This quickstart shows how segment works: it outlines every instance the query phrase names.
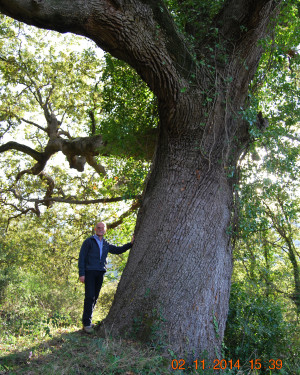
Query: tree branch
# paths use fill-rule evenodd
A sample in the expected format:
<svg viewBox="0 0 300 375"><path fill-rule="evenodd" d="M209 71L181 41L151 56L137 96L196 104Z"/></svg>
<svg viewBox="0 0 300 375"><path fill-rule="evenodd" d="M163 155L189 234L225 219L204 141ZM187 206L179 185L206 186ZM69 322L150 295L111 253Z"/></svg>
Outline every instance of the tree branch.
<svg viewBox="0 0 300 375"><path fill-rule="evenodd" d="M91 120L91 134L94 135L95 135L96 128L96 124L94 112L93 110L90 110L89 109L88 114Z"/></svg>
<svg viewBox="0 0 300 375"><path fill-rule="evenodd" d="M23 215L25 215L29 212L32 212L39 217L40 217L40 212L38 206L35 206L35 208L31 207L26 209L21 209L16 206L12 204L6 203L6 205L8 205L12 207L17 211L19 211L19 214L13 215L15 216L11 216L7 219L6 232L8 228L10 223L12 220L17 218Z"/></svg>
<svg viewBox="0 0 300 375"><path fill-rule="evenodd" d="M12 141L10 141L0 146L0 153L10 150L16 150L24 153L30 156L36 160L36 161L41 162L43 159L43 153L41 153L35 150L28 146Z"/></svg>
<svg viewBox="0 0 300 375"><path fill-rule="evenodd" d="M2 131L4 132L0 134L0 138L2 138L10 129L13 125L12 121L9 119L5 120L7 121L8 125L6 129Z"/></svg>
<svg viewBox="0 0 300 375"><path fill-rule="evenodd" d="M87 137L81 137L70 140L61 140L61 150L66 156L70 166L70 168L74 168L83 172L85 163L87 162L100 174L105 175L106 173L104 167L96 162L94 156L98 155L105 146L105 145L100 134L95 136Z"/></svg>
<svg viewBox="0 0 300 375"><path fill-rule="evenodd" d="M76 34L83 35L93 40L104 50L132 65L157 95L165 99L166 94L173 98L179 93L182 75L187 78L195 67L193 59L183 40L179 34L174 22L165 5L163 0L133 0L129 2L114 2L107 0L88 2L81 0L65 0L61 1L41 0L39 2L31 0L0 0L0 11L7 15L26 23L39 27L64 32L72 32Z"/></svg>
<svg viewBox="0 0 300 375"><path fill-rule="evenodd" d="M48 205L50 203L62 203L67 204L86 205L104 203L102 204L111 203L115 203L127 200L123 197L103 198L95 199L87 200L89 199L82 200L78 199L74 196L62 197L50 197L48 196L43 199L34 199L26 198L22 197L16 189L7 189L0 191L2 193L6 191L13 193L15 197L19 200L33 203L38 204L44 204ZM141 195L137 195L133 197L127 199L134 200L141 200Z"/></svg>
<svg viewBox="0 0 300 375"><path fill-rule="evenodd" d="M65 136L70 140L71 139L73 139L69 132L64 130L60 129L58 133L58 136L64 135Z"/></svg>
<svg viewBox="0 0 300 375"><path fill-rule="evenodd" d="M86 162L95 169L98 174L102 175L106 174L105 168L100 164L99 165L94 157L101 154L104 155L110 154L109 148L103 140L101 135L96 135L89 137L80 137L73 139L61 139L58 133L55 138L54 135L48 142L43 152L39 152L28 146L12 141L0 146L0 153L14 149L22 152L30 156L38 162L31 168L18 172L17 179L18 181L25 173L36 175L40 174L42 172L51 156L61 150L66 157L69 163L70 168L73 168L81 172L84 170ZM154 142L151 149L147 148L149 155L153 152ZM145 141L145 148L149 142L147 137L142 141ZM157 134L154 134L151 139L155 139ZM55 121L54 114L53 114L53 121ZM63 134L67 134L64 131Z"/></svg>
<svg viewBox="0 0 300 375"><path fill-rule="evenodd" d="M114 203L124 201L124 197L106 198L102 198L90 200L79 200L74 197L72 198L48 197L50 198L45 198L40 200L36 199L25 199L29 202L36 202L40 204L42 203L46 203L53 202L69 204L84 205L96 204L101 203L105 204L106 203ZM135 199L139 197L140 196L135 197L131 199Z"/></svg>
<svg viewBox="0 0 300 375"><path fill-rule="evenodd" d="M23 121L28 124L32 125L45 132L47 132L47 129L39 125L32 121L25 119L26 118L21 118L15 115L15 117L19 120Z"/></svg>
<svg viewBox="0 0 300 375"><path fill-rule="evenodd" d="M107 228L110 229L116 228L118 226L122 224L125 218L129 216L140 207L141 203L140 199L139 199L133 203L129 210L124 213L120 216L118 220L113 223L109 224L107 224Z"/></svg>
<svg viewBox="0 0 300 375"><path fill-rule="evenodd" d="M271 31L270 20L275 19L280 10L281 0L227 0L222 9L215 19L213 25L218 32L218 42L222 47L230 59L230 63L227 62L224 66L225 70L230 68L230 75L234 74L236 78L227 90L232 102L234 102L237 96L246 98L248 89L248 84L253 78L263 51L263 48L259 40L266 37ZM214 36L210 39L214 40Z"/></svg>
<svg viewBox="0 0 300 375"><path fill-rule="evenodd" d="M222 9L216 17L215 22L223 36L232 43L233 46L242 41L247 35L260 33L260 29L266 27L267 25L266 21L275 10L279 8L281 1L267 0L227 0ZM257 36L253 40L257 40Z"/></svg>
<svg viewBox="0 0 300 375"><path fill-rule="evenodd" d="M99 165L93 155L87 155L86 158L88 164L94 168L96 172L100 175L106 175L106 171L104 167L100 163Z"/></svg>
<svg viewBox="0 0 300 375"><path fill-rule="evenodd" d="M53 179L47 174L43 172L39 173L41 180L47 181L46 182L48 186L44 199L48 199L49 198L51 199L53 191L54 191L55 183ZM52 202L50 201L51 202L46 202L46 206L49 207L50 207Z"/></svg>

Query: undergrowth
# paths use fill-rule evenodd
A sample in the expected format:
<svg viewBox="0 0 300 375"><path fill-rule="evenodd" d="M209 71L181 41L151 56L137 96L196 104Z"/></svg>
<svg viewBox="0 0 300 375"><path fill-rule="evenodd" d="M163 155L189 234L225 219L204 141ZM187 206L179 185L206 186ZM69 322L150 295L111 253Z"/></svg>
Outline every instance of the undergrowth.
<svg viewBox="0 0 300 375"><path fill-rule="evenodd" d="M138 374L169 374L166 364L166 358L161 355L132 341L98 337L97 335L87 335L81 330L75 327L69 328L57 328L51 331L51 335L30 336L18 337L6 337L5 340L0 339L0 375L7 374L13 375L18 374L69 375L73 374L88 375L95 374L108 375L112 374L116 375L123 374L129 375Z"/></svg>
<svg viewBox="0 0 300 375"><path fill-rule="evenodd" d="M71 375L75 374L86 375L162 375L196 374L211 375L207 371L195 370L184 371L179 369L175 370L171 367L172 359L171 355L163 354L154 348L150 348L135 341L122 339L112 339L109 335L105 338L99 337L97 333L90 335L85 334L79 327L55 327L51 325L49 333L44 330L26 335L6 335L0 337L0 375L13 375L17 374L32 375ZM222 375L257 375L258 373L239 368L231 371L229 369L222 371Z"/></svg>

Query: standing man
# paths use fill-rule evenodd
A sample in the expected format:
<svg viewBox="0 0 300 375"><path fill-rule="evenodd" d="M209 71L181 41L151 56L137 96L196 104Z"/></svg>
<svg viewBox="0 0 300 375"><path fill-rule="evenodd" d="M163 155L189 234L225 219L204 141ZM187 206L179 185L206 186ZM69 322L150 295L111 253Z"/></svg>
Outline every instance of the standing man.
<svg viewBox="0 0 300 375"><path fill-rule="evenodd" d="M79 278L81 282L85 284L85 291L84 308L82 320L84 331L88 333L93 333L92 318L93 311L96 304L103 281L103 278L106 271L106 260L108 253L117 254L121 254L133 246L134 236L131 242L120 247L109 244L103 237L105 234L107 229L105 223L100 222L96 224L95 230L95 234L84 241L81 247L78 264L79 270Z"/></svg>

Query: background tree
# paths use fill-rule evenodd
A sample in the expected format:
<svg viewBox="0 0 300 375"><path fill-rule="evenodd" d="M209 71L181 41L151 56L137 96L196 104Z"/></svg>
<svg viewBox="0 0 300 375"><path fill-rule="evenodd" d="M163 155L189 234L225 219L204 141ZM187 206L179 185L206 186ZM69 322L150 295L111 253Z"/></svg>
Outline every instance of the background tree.
<svg viewBox="0 0 300 375"><path fill-rule="evenodd" d="M240 156L248 147L256 126L262 131L268 125L261 115L248 117L244 111L249 106L248 87L253 78L264 47L258 42L267 36L276 23L280 26L278 15L286 6L295 9L295 3L281 1L250 1L204 2L195 7L194 1L168 2L180 29L176 26L164 2L132 1L128 3L104 1L92 4L64 1L59 4L55 2L7 1L1 0L0 8L4 13L31 24L60 31L70 31L89 37L114 56L128 62L141 76L157 97L159 120L159 135L151 173L144 192L136 228L136 242L122 277L114 303L104 325L111 326L116 334L131 330L134 321L138 322L139 338L148 340L155 325L160 324L159 336L170 343L175 353L191 358L206 350L210 359L216 358L216 348L220 348L226 321L232 267L229 226L231 221L232 191L237 179L236 168ZM80 159L89 155L74 153ZM37 160L37 170L44 160ZM48 113L48 129L51 120ZM187 17L183 16L183 6Z"/></svg>
<svg viewBox="0 0 300 375"><path fill-rule="evenodd" d="M241 184L239 194L240 205L239 229L240 241L237 245L237 257L247 268L248 276L252 279L264 284L265 296L282 294L286 297L295 303L296 310L299 315L299 233L298 229L299 217L299 138L299 96L299 64L300 58L297 48L290 46L297 46L299 37L299 20L297 8L288 8L280 16L280 24L285 25L287 21L296 14L295 22L289 32L285 33L281 27L275 38L265 42L270 45L263 57L251 88L252 92L252 107L248 114L250 118L253 110L262 111L268 116L269 124L265 132L261 134L258 129L253 132L254 140L250 146L250 153L242 163L241 174Z"/></svg>
<svg viewBox="0 0 300 375"><path fill-rule="evenodd" d="M266 362L276 353L286 353L285 359L287 366L285 370L289 373L297 373L298 363L299 334L297 292L299 265L299 232L298 228L299 216L299 130L299 55L296 48L290 48L298 45L299 32L297 15L291 31L286 33L280 28L274 39L266 41L269 47L264 54L255 78L251 86L251 107L245 114L251 123L255 113L262 111L268 116L269 124L263 135L258 129L252 129L253 141L249 147L250 151L240 164L241 185L236 188L237 213L238 219L234 255L235 266L232 281L229 315L225 335L225 342L229 356L237 356L247 365L249 358L265 358ZM298 12L296 8L292 8L280 15L282 27Z"/></svg>
<svg viewBox="0 0 300 375"><path fill-rule="evenodd" d="M263 160L268 164L260 163L259 167L252 167L252 172L248 177L255 176L255 180L242 187L240 194L241 203L240 207L239 234L239 240L236 245L236 259L244 265L249 279L258 283L263 287L266 297L280 293L294 302L298 315L299 313L299 211L298 181L290 178L285 168L286 164L280 166L282 174L281 179L274 180L274 175L267 173L267 167L274 161L279 166L280 154L274 160L274 154L271 159L266 155ZM295 161L300 158L295 152ZM281 154L284 158L288 154ZM295 167L291 169L295 172Z"/></svg>

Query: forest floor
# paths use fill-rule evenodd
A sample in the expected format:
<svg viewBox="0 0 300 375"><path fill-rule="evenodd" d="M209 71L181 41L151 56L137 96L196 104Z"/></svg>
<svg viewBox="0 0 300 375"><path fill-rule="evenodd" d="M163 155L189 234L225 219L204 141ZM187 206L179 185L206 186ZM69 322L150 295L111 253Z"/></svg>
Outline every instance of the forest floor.
<svg viewBox="0 0 300 375"><path fill-rule="evenodd" d="M20 374L29 375L133 375L182 375L189 374L206 375L217 374L216 371L191 370L187 371L180 369L171 369L172 355L164 355L156 348L151 348L131 340L107 338L100 337L97 333L87 334L77 327L69 327L67 328L51 328L51 330L31 332L24 336L12 336L0 337L0 375L16 375ZM221 372L222 375L258 375L258 373L244 369L237 369L231 370L227 369ZM181 364L176 361L174 364Z"/></svg>
<svg viewBox="0 0 300 375"><path fill-rule="evenodd" d="M12 336L4 338L0 338L0 375L7 375L21 374L32 375L69 375L73 374L88 375L114 375L157 374L161 375L170 374L168 363L168 359L155 351L129 340L117 340L109 338L103 339L96 334L88 335L78 328L74 327L73 328L57 329L41 337L30 335L16 338ZM172 371L173 374L182 374L182 371Z"/></svg>

